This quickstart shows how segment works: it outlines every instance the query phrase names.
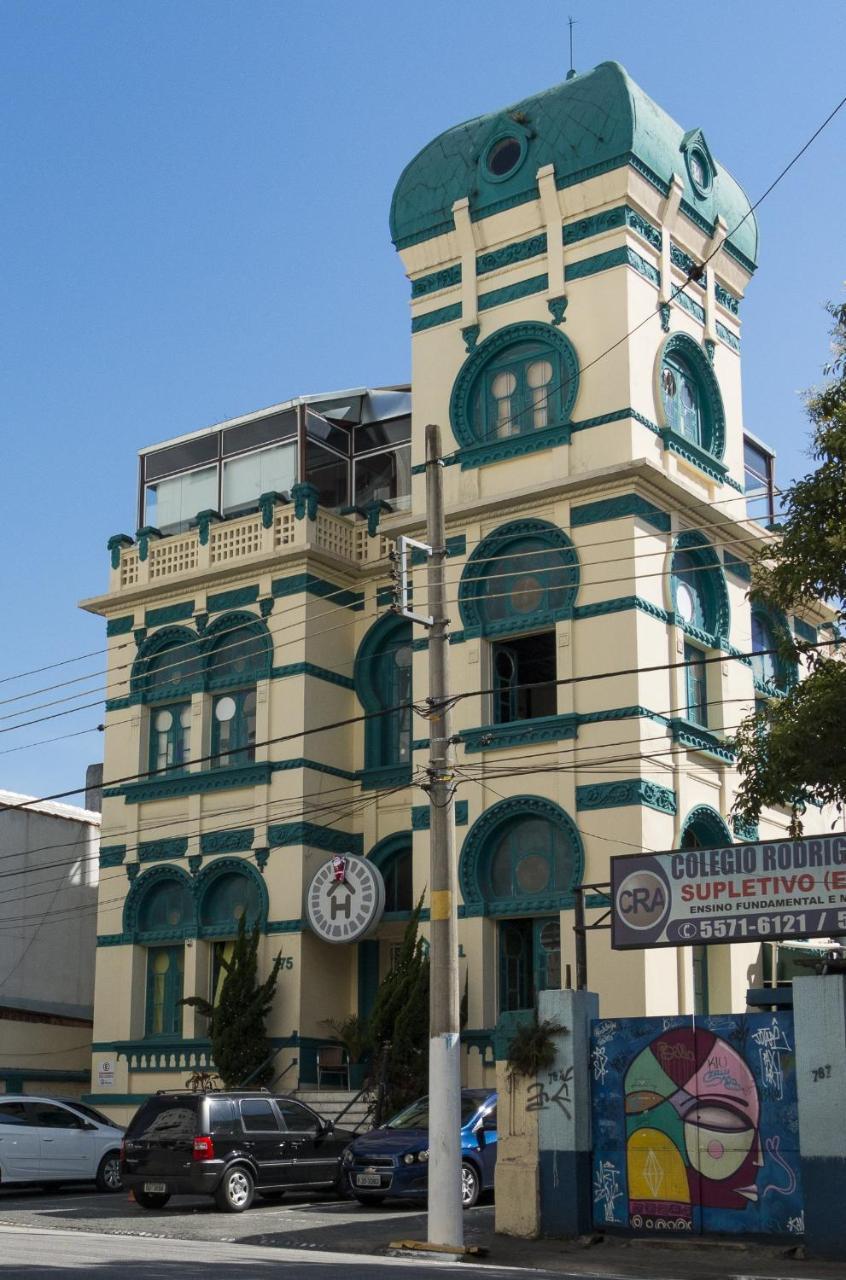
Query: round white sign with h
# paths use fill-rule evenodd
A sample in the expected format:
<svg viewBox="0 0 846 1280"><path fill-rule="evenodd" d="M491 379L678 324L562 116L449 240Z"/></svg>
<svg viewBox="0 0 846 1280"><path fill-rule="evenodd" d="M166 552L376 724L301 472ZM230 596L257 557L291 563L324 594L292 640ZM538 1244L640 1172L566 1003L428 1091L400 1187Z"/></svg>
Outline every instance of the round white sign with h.
<svg viewBox="0 0 846 1280"><path fill-rule="evenodd" d="M322 939L331 943L349 943L363 938L378 925L384 912L385 890L383 878L378 868L367 860L353 855L337 855L321 866L312 879L306 894L306 914L311 929Z"/></svg>

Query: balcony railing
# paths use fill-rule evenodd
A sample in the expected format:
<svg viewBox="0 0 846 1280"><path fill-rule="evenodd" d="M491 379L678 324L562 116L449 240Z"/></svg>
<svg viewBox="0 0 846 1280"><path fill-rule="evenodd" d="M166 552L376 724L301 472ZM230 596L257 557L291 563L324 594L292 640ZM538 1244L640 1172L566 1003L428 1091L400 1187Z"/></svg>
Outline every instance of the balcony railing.
<svg viewBox="0 0 846 1280"><path fill-rule="evenodd" d="M337 514L314 503L305 506L281 501L263 510L235 518L220 519L213 513L203 513L196 528L165 537L153 529L138 530L137 541L119 536L110 540L111 562L110 591L119 592L191 574L248 562L273 553L311 547L347 565L364 565L384 559L392 548L392 540L382 528L370 535L367 521Z"/></svg>

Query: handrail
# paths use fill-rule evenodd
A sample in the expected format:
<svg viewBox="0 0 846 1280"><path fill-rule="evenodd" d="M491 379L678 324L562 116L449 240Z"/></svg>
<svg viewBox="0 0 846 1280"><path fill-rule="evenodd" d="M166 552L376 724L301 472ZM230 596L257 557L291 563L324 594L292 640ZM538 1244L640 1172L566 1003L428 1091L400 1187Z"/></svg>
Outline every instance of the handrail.
<svg viewBox="0 0 846 1280"><path fill-rule="evenodd" d="M361 1099L362 1095L369 1092L369 1083L363 1086L359 1091L334 1118L333 1122L336 1126L343 1116Z"/></svg>

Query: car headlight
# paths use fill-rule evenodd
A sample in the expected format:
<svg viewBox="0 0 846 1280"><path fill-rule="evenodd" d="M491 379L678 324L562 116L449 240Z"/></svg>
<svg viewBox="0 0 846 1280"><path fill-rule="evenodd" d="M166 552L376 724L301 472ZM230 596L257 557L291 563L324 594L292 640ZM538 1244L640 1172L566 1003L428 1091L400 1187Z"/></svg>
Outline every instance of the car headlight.
<svg viewBox="0 0 846 1280"><path fill-rule="evenodd" d="M422 1163L427 1163L429 1158L429 1150L424 1150L418 1153L418 1161Z"/></svg>
<svg viewBox="0 0 846 1280"><path fill-rule="evenodd" d="M342 1158L342 1165L345 1167L349 1167L354 1161L354 1156L351 1148L347 1148L343 1153Z"/></svg>
<svg viewBox="0 0 846 1280"><path fill-rule="evenodd" d="M404 1164L409 1165L413 1164L415 1160L415 1156L411 1153L408 1153L403 1156L403 1160Z"/></svg>

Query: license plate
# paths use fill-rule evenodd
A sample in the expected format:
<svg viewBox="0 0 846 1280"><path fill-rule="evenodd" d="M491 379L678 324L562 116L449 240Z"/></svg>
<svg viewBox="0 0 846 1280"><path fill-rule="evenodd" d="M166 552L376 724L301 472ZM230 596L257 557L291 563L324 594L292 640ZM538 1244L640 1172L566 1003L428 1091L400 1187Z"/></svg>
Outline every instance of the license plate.
<svg viewBox="0 0 846 1280"><path fill-rule="evenodd" d="M153 1194L166 1193L166 1184L162 1182L145 1182L143 1186L144 1192Z"/></svg>
<svg viewBox="0 0 846 1280"><path fill-rule="evenodd" d="M360 1187L381 1187L381 1179L379 1174L371 1174L358 1174L356 1177L356 1185Z"/></svg>

